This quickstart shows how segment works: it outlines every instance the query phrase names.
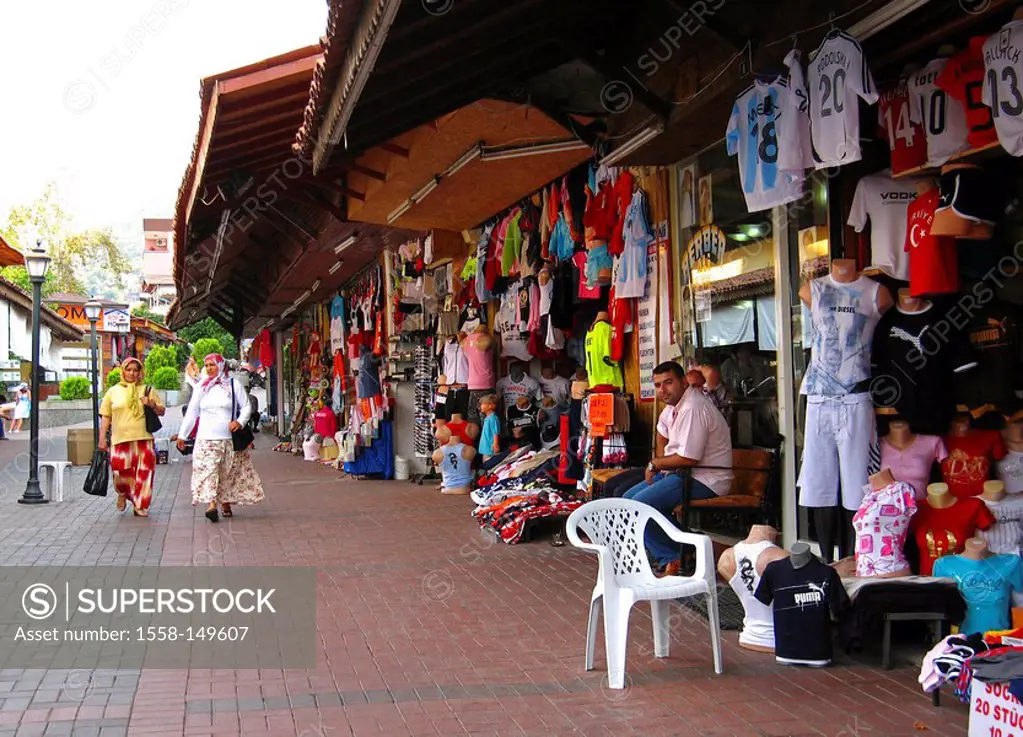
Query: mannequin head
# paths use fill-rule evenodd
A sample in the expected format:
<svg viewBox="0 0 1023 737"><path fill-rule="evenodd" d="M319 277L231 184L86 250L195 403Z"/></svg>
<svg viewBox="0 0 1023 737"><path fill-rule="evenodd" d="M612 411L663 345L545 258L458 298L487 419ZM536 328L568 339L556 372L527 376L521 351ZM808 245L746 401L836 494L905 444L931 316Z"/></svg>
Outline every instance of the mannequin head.
<svg viewBox="0 0 1023 737"><path fill-rule="evenodd" d="M523 395L516 398L515 406L521 410L528 410L531 405L531 399L527 396Z"/></svg>
<svg viewBox="0 0 1023 737"><path fill-rule="evenodd" d="M1005 498L1007 494L1005 488L1005 484L999 480L989 480L984 483L982 492L980 496L985 500L997 502Z"/></svg>
<svg viewBox="0 0 1023 737"><path fill-rule="evenodd" d="M944 483L936 483L927 485L927 494L926 499L928 504L933 508L944 508L949 507L956 503L957 499L950 493L948 485Z"/></svg>
<svg viewBox="0 0 1023 737"><path fill-rule="evenodd" d="M988 557L990 552L987 542L980 538L975 537L967 540L965 544L965 548L962 555L967 558L978 560Z"/></svg>
<svg viewBox="0 0 1023 737"><path fill-rule="evenodd" d="M553 398L549 396L545 396L541 403L541 407L548 409L555 407L555 402Z"/></svg>
<svg viewBox="0 0 1023 737"><path fill-rule="evenodd" d="M522 363L518 362L511 363L509 370L509 375L512 380L517 382L522 380L525 374L525 369Z"/></svg>
<svg viewBox="0 0 1023 737"><path fill-rule="evenodd" d="M797 569L801 568L809 564L813 556L810 548L808 544L803 542L798 542L792 545L791 551L790 560L793 567Z"/></svg>
<svg viewBox="0 0 1023 737"><path fill-rule="evenodd" d="M553 365L544 365L541 370L541 375L544 379L551 380L555 378L555 371Z"/></svg>
<svg viewBox="0 0 1023 737"><path fill-rule="evenodd" d="M453 436L452 432L445 426L440 426L436 432L436 439L439 445L447 445Z"/></svg>

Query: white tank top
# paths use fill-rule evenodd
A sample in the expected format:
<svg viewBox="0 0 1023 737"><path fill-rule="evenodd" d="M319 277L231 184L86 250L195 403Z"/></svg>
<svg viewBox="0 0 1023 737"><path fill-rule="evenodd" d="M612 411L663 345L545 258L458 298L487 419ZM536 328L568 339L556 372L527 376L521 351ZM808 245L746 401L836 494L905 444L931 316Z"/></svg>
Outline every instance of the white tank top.
<svg viewBox="0 0 1023 737"><path fill-rule="evenodd" d="M444 362L443 368L447 380L449 384L467 384L468 380L468 361L466 356L460 345L457 341L445 342L443 354Z"/></svg>
<svg viewBox="0 0 1023 737"><path fill-rule="evenodd" d="M755 544L737 543L733 548L736 565L736 572L728 583L737 595L744 609L743 628L738 638L741 644L773 649L775 645L772 607L762 603L753 595L760 583L761 577L755 565L759 557L766 549L776 547L774 543L766 540Z"/></svg>

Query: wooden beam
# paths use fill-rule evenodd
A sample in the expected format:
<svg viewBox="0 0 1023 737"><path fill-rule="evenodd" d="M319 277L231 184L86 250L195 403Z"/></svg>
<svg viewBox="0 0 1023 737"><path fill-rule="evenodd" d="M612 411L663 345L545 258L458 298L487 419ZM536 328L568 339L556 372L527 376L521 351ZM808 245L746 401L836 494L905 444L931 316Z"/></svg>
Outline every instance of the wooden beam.
<svg viewBox="0 0 1023 737"><path fill-rule="evenodd" d="M552 100L542 95L537 95L530 93L528 97L529 103L561 126L567 131L591 147L596 146L597 138L593 123L586 125L574 120Z"/></svg>
<svg viewBox="0 0 1023 737"><path fill-rule="evenodd" d="M391 154L399 156L403 158L408 159L410 155L410 150L389 141L377 145L376 147Z"/></svg>
<svg viewBox="0 0 1023 737"><path fill-rule="evenodd" d="M619 80L627 84L635 99L663 121L668 121L675 107L669 102L634 80L622 79L623 74L628 77L628 65L615 58L614 52L609 51L603 56L597 53L591 44L577 38L566 36L563 40L567 47L573 50L575 55L600 74L608 81Z"/></svg>
<svg viewBox="0 0 1023 737"><path fill-rule="evenodd" d="M351 197L360 201L365 201L365 194L349 188L340 184L328 181L314 180L310 181L314 186L328 190L345 197Z"/></svg>
<svg viewBox="0 0 1023 737"><path fill-rule="evenodd" d="M357 173L382 182L386 182L387 178L386 174L356 163L346 164L345 168L350 171Z"/></svg>
<svg viewBox="0 0 1023 737"><path fill-rule="evenodd" d="M308 190L303 190L302 195L310 204L326 212L333 217L340 223L344 223L348 222L345 212L330 201L316 195L312 192Z"/></svg>

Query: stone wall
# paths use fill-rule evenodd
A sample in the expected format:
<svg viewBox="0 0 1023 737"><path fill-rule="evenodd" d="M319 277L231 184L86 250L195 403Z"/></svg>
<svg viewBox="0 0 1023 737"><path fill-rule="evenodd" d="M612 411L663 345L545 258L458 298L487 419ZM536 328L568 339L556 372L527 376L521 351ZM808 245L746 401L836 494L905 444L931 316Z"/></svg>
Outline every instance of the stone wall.
<svg viewBox="0 0 1023 737"><path fill-rule="evenodd" d="M92 422L92 399L67 401L56 399L51 399L38 403L40 428L50 428Z"/></svg>

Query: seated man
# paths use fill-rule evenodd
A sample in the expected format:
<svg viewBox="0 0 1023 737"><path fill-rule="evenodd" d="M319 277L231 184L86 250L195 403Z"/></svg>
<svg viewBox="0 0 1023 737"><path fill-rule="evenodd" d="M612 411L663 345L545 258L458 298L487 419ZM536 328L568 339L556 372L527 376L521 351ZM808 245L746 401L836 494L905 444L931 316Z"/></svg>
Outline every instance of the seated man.
<svg viewBox="0 0 1023 737"><path fill-rule="evenodd" d="M685 480L682 471L691 467L690 499L706 499L729 494L732 486L731 457L732 449L729 429L721 414L703 390L704 378L700 371L694 370L685 374L679 365L669 361L654 368L653 377L658 398L666 405L658 420L655 457L647 467L644 482L638 484L625 493L624 497L649 504L669 518L674 508L682 503ZM681 568L680 549L658 526L650 524L645 532L645 545L650 554L658 576L677 575Z"/></svg>

